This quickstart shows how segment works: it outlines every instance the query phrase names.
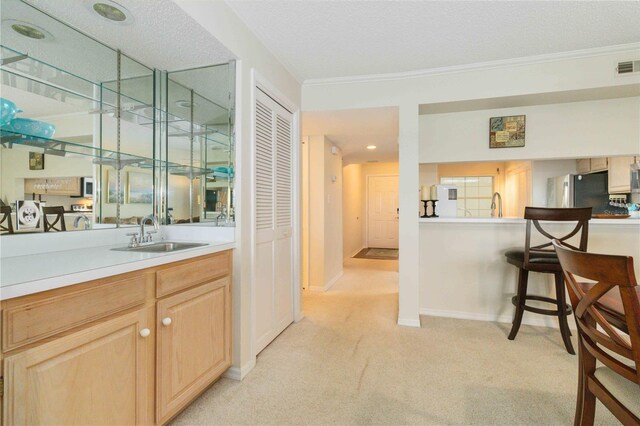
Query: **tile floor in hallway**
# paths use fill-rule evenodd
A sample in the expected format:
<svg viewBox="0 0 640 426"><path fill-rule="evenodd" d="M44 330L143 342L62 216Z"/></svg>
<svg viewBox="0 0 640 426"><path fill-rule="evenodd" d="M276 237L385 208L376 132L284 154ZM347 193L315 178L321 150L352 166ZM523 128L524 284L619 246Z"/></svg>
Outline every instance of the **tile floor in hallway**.
<svg viewBox="0 0 640 426"><path fill-rule="evenodd" d="M576 386L577 359L565 352L557 330L523 325L516 341L507 340L509 324L427 317L422 317L422 329L396 326L397 304L397 261L348 259L343 277L327 293L307 293L304 297L305 318L287 329L258 356L256 368L241 382L222 378L173 421L173 425L290 424L503 424L568 425L573 423ZM599 404L595 424L617 424L616 420Z"/></svg>

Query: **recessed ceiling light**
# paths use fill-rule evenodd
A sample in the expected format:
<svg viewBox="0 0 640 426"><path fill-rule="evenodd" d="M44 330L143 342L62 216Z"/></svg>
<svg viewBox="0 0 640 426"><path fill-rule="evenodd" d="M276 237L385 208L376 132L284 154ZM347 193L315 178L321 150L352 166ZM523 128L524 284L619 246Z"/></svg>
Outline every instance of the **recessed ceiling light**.
<svg viewBox="0 0 640 426"><path fill-rule="evenodd" d="M2 22L4 26L5 25L10 26L11 29L20 35L34 40L52 40L53 36L49 32L38 26L27 22L15 20L6 20Z"/></svg>
<svg viewBox="0 0 640 426"><path fill-rule="evenodd" d="M375 150L377 147L374 145L368 145L366 148L369 150Z"/></svg>
<svg viewBox="0 0 640 426"><path fill-rule="evenodd" d="M104 18L117 23L131 23L133 19L131 12L123 6L111 0L85 0L85 4L94 12Z"/></svg>

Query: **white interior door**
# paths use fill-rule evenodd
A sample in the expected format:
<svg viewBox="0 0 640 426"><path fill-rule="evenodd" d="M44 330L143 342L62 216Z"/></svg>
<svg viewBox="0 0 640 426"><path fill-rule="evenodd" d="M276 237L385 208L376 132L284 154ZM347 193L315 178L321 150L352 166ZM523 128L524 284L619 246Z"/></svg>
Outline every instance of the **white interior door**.
<svg viewBox="0 0 640 426"><path fill-rule="evenodd" d="M256 241L255 254L255 334L256 354L266 346L293 321L293 294L292 181L292 114L264 93L258 89L256 98L255 139L255 203L256 207L255 230Z"/></svg>
<svg viewBox="0 0 640 426"><path fill-rule="evenodd" d="M398 187L399 179L397 175L395 176L369 176L367 184L367 200L368 212L367 229L368 247L381 248L398 248Z"/></svg>

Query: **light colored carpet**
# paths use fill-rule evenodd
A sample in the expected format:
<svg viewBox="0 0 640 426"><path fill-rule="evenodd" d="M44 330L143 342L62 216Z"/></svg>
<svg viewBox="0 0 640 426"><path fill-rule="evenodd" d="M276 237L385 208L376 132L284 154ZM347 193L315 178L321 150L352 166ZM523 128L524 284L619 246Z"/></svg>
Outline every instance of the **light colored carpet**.
<svg viewBox="0 0 640 426"><path fill-rule="evenodd" d="M327 293L307 293L304 298L305 319L292 325L259 355L255 369L241 382L222 378L174 421L175 425L208 424L284 424L439 424L568 425L573 423L577 373L577 358L566 353L557 330L523 326L515 342L507 340L509 324L422 317L422 329L396 326L397 302L397 261L349 259L342 279ZM616 420L599 404L595 424L617 424Z"/></svg>

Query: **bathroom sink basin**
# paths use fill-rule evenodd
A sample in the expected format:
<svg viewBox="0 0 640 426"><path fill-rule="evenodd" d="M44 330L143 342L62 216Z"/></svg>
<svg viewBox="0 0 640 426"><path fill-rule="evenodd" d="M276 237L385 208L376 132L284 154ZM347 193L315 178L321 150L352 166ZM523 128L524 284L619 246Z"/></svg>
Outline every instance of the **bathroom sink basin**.
<svg viewBox="0 0 640 426"><path fill-rule="evenodd" d="M137 247L129 247L115 248L111 250L118 251L143 252L156 253L171 252L200 247L208 245L207 243L197 243L175 242L159 242L146 245L142 245Z"/></svg>

